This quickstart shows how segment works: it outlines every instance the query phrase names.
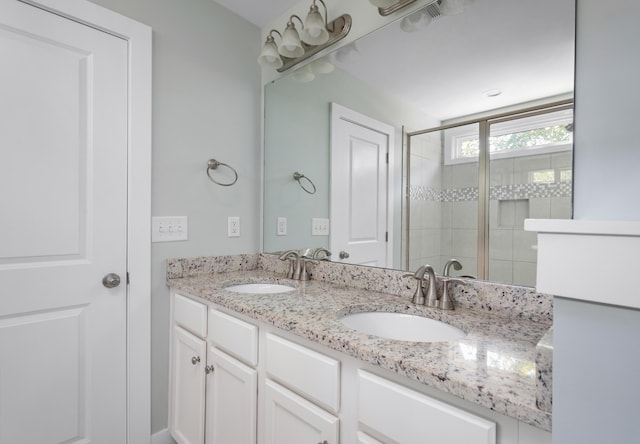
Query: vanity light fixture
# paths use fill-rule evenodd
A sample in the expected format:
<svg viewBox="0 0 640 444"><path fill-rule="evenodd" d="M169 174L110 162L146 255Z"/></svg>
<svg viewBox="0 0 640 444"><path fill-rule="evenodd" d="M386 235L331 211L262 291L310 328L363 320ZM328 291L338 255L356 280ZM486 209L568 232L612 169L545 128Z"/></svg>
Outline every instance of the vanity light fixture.
<svg viewBox="0 0 640 444"><path fill-rule="evenodd" d="M283 62L278 51L278 48L273 37L272 33L277 33L282 39L282 35L276 30L271 30L268 35L265 44L259 57L258 56L258 61L262 66L266 66L278 69L283 66Z"/></svg>
<svg viewBox="0 0 640 444"><path fill-rule="evenodd" d="M258 62L264 67L271 67L276 68L278 72L283 72L342 39L348 34L351 28L352 20L350 14L344 14L329 22L326 5L323 0L313 0L310 10L304 23L296 14L291 15L285 30L282 34L275 30L271 30L267 36L262 52L258 58ZM298 19L301 26L302 40L293 20ZM316 3L321 2L325 11L324 20ZM281 36L280 45L276 44L273 34L274 32Z"/></svg>
<svg viewBox="0 0 640 444"><path fill-rule="evenodd" d="M369 0L371 4L377 7L380 15L383 16L387 16L407 6L416 2L418 0Z"/></svg>
<svg viewBox="0 0 640 444"><path fill-rule="evenodd" d="M423 8L433 8L429 13L432 18L441 15L454 15L463 12L466 6L467 6L475 0L433 0L427 2ZM387 16L416 2L418 0L369 0L371 4L377 7L380 15L383 16ZM410 32L417 29L404 20L405 25ZM414 22L417 17L413 17Z"/></svg>
<svg viewBox="0 0 640 444"><path fill-rule="evenodd" d="M280 46L278 47L278 51L282 56L290 58L297 58L302 56L305 52L298 32L293 21L294 18L298 19L303 27L302 20L296 15L292 15L287 23L286 28L282 36L282 40Z"/></svg>
<svg viewBox="0 0 640 444"><path fill-rule="evenodd" d="M326 5L323 0L319 0L323 6L325 11L325 18L323 19L315 0L314 0L304 23L302 39L304 42L310 45L321 45L325 43L329 40L329 32L327 28L327 10Z"/></svg>

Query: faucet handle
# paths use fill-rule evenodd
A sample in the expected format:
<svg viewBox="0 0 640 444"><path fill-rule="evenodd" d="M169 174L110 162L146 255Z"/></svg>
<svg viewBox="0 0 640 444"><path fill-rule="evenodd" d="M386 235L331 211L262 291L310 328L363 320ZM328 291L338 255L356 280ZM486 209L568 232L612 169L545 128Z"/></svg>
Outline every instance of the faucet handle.
<svg viewBox="0 0 640 444"><path fill-rule="evenodd" d="M423 285L422 277L420 277L415 273L407 273L402 275L403 278L409 277L415 279L417 282L416 289L413 296L411 300L412 303L418 305L424 305L425 301L425 295Z"/></svg>
<svg viewBox="0 0 640 444"><path fill-rule="evenodd" d="M438 307L444 310L455 310L454 300L449 293L449 282L455 282L464 283L465 281L464 279L448 277L444 277L443 280L443 292L439 302Z"/></svg>
<svg viewBox="0 0 640 444"><path fill-rule="evenodd" d="M300 258L299 262L300 266L300 273L298 279L302 281L306 281L310 280L310 277L307 270L307 263L312 261L308 260L310 259Z"/></svg>

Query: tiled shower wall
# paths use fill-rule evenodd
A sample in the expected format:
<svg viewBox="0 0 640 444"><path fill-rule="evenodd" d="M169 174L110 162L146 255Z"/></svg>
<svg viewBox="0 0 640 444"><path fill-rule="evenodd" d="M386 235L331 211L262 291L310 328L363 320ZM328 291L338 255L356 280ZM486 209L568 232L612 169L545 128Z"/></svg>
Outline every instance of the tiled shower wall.
<svg viewBox="0 0 640 444"><path fill-rule="evenodd" d="M572 185L571 180L572 154L570 150L550 154L516 157L491 161L490 170L489 239L489 280L524 285L535 285L537 254L537 234L523 231L523 223L525 218L558 218L567 219L571 218L571 197Z"/></svg>
<svg viewBox="0 0 640 444"><path fill-rule="evenodd" d="M439 198L442 179L442 146L439 133L430 133L422 136L412 138L410 165L410 184L416 184L411 186L410 221L409 268L414 271L422 264L440 265L440 249L442 234L442 203Z"/></svg>
<svg viewBox="0 0 640 444"><path fill-rule="evenodd" d="M557 153L515 157L490 161L489 243L489 280L520 285L534 285L536 268L536 234L523 231L523 221L527 218L571 218L571 176L572 154L570 150ZM441 273L443 264L451 257L461 260L464 269L454 274L477 274L478 164L474 162L451 165L442 165L440 136L435 132L412 138L411 164L409 269L414 270L424 262L432 265Z"/></svg>

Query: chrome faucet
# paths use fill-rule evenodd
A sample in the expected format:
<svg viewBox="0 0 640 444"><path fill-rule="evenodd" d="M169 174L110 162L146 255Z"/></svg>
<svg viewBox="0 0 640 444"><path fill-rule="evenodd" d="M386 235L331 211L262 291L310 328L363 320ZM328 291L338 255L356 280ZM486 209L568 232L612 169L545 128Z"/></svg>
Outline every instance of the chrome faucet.
<svg viewBox="0 0 640 444"><path fill-rule="evenodd" d="M310 279L309 275L306 269L306 259L303 257L301 257L299 252L294 250L288 250L280 255L279 259L284 261L289 259L289 269L287 275L288 278L296 280L301 280L305 281Z"/></svg>
<svg viewBox="0 0 640 444"><path fill-rule="evenodd" d="M426 305L430 307L437 307L438 299L435 273L432 266L426 264L419 267L417 271L413 274L406 274L402 277L413 277L418 281L416 290L412 299L412 303L418 305ZM428 283L425 289L425 273L428 278Z"/></svg>
<svg viewBox="0 0 640 444"><path fill-rule="evenodd" d="M463 279L450 277L443 277L443 290L442 295L438 303L438 307L444 310L454 310L455 308L453 299L450 295L449 287L449 283L454 282L458 282L462 283L466 282Z"/></svg>
<svg viewBox="0 0 640 444"><path fill-rule="evenodd" d="M323 260L327 261L329 260L329 256L331 256L331 252L328 250L324 248L321 247L314 250L312 255L312 259L319 260Z"/></svg>
<svg viewBox="0 0 640 444"><path fill-rule="evenodd" d="M460 271L463 267L461 263L456 259L452 258L445 263L443 271L443 276L447 277L450 276L450 269L452 265L456 271Z"/></svg>

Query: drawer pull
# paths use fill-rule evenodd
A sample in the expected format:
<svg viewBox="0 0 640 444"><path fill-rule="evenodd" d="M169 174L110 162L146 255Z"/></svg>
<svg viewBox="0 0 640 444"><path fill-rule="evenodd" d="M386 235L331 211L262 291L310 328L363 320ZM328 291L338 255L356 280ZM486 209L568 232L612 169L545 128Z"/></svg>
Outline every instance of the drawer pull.
<svg viewBox="0 0 640 444"><path fill-rule="evenodd" d="M329 444L327 440L322 441L324 442L320 442L317 444Z"/></svg>
<svg viewBox="0 0 640 444"><path fill-rule="evenodd" d="M201 360L199 356L195 356L191 358L191 362L193 365L197 365L200 361Z"/></svg>
<svg viewBox="0 0 640 444"><path fill-rule="evenodd" d="M207 365L205 368L205 372L207 375L213 373L214 371L214 366L212 365Z"/></svg>

